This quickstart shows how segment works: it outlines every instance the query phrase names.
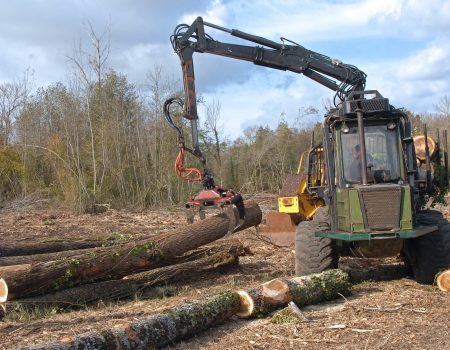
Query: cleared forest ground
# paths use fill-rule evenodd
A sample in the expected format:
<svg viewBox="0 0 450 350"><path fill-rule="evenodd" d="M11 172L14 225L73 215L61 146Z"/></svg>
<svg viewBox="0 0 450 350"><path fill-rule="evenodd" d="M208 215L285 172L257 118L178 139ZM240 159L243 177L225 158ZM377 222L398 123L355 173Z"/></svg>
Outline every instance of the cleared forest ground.
<svg viewBox="0 0 450 350"><path fill-rule="evenodd" d="M450 295L430 286L423 286L407 278L386 282L365 281L354 286L352 296L330 303L311 306L302 309L311 322L286 323L278 324L271 323L271 316L252 320L234 318L195 337L173 345L170 349L334 349L450 349ZM255 285L275 277L288 277L294 275L294 248L280 248L262 241L253 228L233 235L249 247L253 255L241 256L239 267L222 273L211 273L203 275L198 279L155 288L147 295L138 295L133 300L87 307L81 310L63 313L49 312L36 315L19 312L8 316L0 325L0 349L12 349L21 346L45 342L94 330L100 330L142 318L178 304L203 297L228 288L238 289ZM106 238L123 239L133 239L170 230L185 224L184 213L180 210L169 208L136 213L112 210L96 215L78 215L63 211L47 210L1 211L1 236L3 240L24 240L32 242L47 239L102 239Z"/></svg>

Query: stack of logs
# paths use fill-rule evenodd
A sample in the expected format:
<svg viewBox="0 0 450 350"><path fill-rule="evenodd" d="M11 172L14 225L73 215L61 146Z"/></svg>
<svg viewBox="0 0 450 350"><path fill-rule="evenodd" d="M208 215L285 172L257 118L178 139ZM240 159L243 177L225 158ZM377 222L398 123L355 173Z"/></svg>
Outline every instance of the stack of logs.
<svg viewBox="0 0 450 350"><path fill-rule="evenodd" d="M18 243L0 243L0 303L7 301L6 308L20 305L26 308L32 307L53 306L64 308L84 305L98 301L130 297L152 286L183 279L203 271L223 269L237 264L239 256L246 253L241 243L234 241L217 242L212 246L205 246L225 236L228 232L229 218L223 213L167 233L153 235L139 241L119 243L113 245L100 241L76 242L51 242L34 246L29 244L24 246ZM262 218L262 214L258 204L247 203L245 222L236 231L242 230L259 224ZM26 252L34 254L30 255L18 255Z"/></svg>
<svg viewBox="0 0 450 350"><path fill-rule="evenodd" d="M112 244L94 241L65 243L59 242L52 244L25 247L18 244L0 244L0 316L17 307L26 309L42 307L74 308L103 300L114 300L131 297L154 286L197 276L203 272L224 269L237 265L239 256L245 255L246 249L236 240L215 241L227 235L230 224L229 218L223 213L171 232L152 236L138 241ZM177 306L164 313L154 315L146 319L126 324L121 324L101 332L92 332L64 339L57 342L22 348L27 349L79 349L84 348L107 349L133 349L162 347L206 329L234 315L245 318L268 313L291 302L299 306L325 301L350 294L351 280L360 280L361 276L350 276L342 270L329 270L319 274L287 279L275 279L256 287L238 291L228 290L205 299ZM262 217L259 205L247 203L245 222L235 232L260 224ZM449 271L446 271L438 285L448 289ZM34 254L21 256L26 251Z"/></svg>

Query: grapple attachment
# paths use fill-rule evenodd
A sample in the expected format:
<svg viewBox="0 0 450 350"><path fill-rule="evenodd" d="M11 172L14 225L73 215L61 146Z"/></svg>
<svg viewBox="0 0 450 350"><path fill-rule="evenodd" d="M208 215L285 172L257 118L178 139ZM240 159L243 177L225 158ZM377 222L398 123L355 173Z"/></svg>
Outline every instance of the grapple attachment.
<svg viewBox="0 0 450 350"><path fill-rule="evenodd" d="M205 210L214 208L222 210L230 219L230 225L228 230L228 234L232 233L237 228L243 224L245 215L245 208L242 195L232 190L223 189L218 186L209 189L205 189L199 192L186 203L185 206L187 210L187 220L190 224L193 222L196 214L198 214L201 220L205 218Z"/></svg>

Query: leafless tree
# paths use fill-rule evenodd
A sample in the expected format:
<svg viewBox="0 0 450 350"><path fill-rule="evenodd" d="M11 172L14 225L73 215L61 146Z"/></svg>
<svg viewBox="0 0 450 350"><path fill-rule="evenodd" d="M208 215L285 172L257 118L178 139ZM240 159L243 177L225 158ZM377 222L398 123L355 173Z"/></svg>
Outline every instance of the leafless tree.
<svg viewBox="0 0 450 350"><path fill-rule="evenodd" d="M26 102L29 94L29 76L30 72L26 71L20 81L9 83L0 84L0 139L3 145L9 145L13 136L14 124L16 118L20 113Z"/></svg>
<svg viewBox="0 0 450 350"><path fill-rule="evenodd" d="M435 107L440 116L445 117L449 117L450 115L450 97L446 95L442 97Z"/></svg>

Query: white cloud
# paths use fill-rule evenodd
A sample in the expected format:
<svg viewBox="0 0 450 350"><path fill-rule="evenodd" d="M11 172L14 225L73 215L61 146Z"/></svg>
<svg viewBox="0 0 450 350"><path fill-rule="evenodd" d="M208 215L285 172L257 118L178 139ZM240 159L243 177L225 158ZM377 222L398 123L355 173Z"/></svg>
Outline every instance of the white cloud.
<svg viewBox="0 0 450 350"><path fill-rule="evenodd" d="M403 106L416 112L433 112L435 105L440 97L450 94L450 43L445 40L437 39L409 56L373 63L368 66L370 86L379 88L386 96L391 98L391 102Z"/></svg>
<svg viewBox="0 0 450 350"><path fill-rule="evenodd" d="M329 96L333 96L333 92L310 81L305 83L302 76L276 70L262 71L251 76L249 80L242 84L230 83L220 87L215 92L203 94L204 98L208 101L220 99L221 105L221 119L228 134L234 137L239 136L243 129L251 125L260 125L274 127L280 122L283 113L283 119L291 123L297 120L299 116L299 108L313 106L321 108L321 101ZM200 119L204 116L204 110L200 108ZM307 125L295 125L299 128ZM308 119L307 122L316 121Z"/></svg>
<svg viewBox="0 0 450 350"><path fill-rule="evenodd" d="M203 17L205 21L219 25L225 25L228 15L228 7L223 4L221 0L213 0L210 5L205 12L195 13L186 14L181 17L180 23L185 23L190 25L195 19L199 16Z"/></svg>

